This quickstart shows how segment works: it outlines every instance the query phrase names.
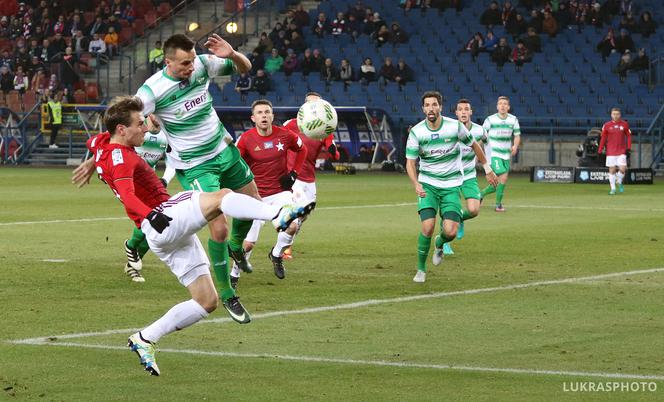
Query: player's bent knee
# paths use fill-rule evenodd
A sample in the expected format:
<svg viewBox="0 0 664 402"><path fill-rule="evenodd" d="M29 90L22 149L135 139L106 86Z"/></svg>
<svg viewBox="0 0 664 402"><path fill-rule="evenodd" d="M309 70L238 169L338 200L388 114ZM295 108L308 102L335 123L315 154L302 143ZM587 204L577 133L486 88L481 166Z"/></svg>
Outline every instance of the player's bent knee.
<svg viewBox="0 0 664 402"><path fill-rule="evenodd" d="M211 292L207 292L203 295L199 297L201 299L196 301L209 313L211 313L216 310L219 304L219 299L215 290Z"/></svg>

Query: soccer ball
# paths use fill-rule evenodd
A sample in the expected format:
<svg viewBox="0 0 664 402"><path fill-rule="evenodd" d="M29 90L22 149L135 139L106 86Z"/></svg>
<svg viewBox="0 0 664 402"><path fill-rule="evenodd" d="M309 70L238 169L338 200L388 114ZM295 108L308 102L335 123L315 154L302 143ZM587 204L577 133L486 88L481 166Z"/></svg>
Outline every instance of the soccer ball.
<svg viewBox="0 0 664 402"><path fill-rule="evenodd" d="M321 99L304 103L299 109L297 117L297 123L299 130L309 138L320 140L325 138L336 130L338 119L337 114L333 106L325 100Z"/></svg>

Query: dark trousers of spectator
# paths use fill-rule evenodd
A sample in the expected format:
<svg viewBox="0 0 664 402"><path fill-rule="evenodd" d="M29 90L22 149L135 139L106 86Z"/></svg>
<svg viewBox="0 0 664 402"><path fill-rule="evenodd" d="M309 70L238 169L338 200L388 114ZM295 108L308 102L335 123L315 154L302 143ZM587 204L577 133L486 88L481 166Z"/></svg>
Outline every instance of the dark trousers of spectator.
<svg viewBox="0 0 664 402"><path fill-rule="evenodd" d="M51 133L50 138L49 145L51 145L55 144L56 138L58 134L60 127L61 129L61 124L51 124Z"/></svg>

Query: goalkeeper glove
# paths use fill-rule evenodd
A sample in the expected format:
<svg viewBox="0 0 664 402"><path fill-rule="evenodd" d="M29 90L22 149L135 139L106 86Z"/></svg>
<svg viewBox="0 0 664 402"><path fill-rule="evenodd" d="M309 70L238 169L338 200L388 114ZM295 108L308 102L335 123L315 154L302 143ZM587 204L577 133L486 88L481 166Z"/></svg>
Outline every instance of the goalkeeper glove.
<svg viewBox="0 0 664 402"><path fill-rule="evenodd" d="M160 234L169 226L169 222L172 221L172 218L160 212L153 210L145 217L153 228Z"/></svg>
<svg viewBox="0 0 664 402"><path fill-rule="evenodd" d="M287 174L283 176L281 176L279 180L281 188L286 191L291 190L294 183L297 178L297 173L294 171L292 171Z"/></svg>

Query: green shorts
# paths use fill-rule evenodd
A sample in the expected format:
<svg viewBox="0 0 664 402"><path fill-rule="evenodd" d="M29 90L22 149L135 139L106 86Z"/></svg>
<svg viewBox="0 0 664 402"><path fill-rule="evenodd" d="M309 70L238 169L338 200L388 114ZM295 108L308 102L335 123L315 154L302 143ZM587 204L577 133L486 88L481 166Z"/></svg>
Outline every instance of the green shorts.
<svg viewBox="0 0 664 402"><path fill-rule="evenodd" d="M439 212L440 216L444 219L450 219L459 222L462 215L462 209L459 194L459 187L443 188L438 188L422 182L422 184L427 196L418 198L418 213L426 209L432 209ZM429 218L421 215L423 219Z"/></svg>
<svg viewBox="0 0 664 402"><path fill-rule="evenodd" d="M465 180L460 188L462 194L465 199L481 199L481 193L478 182L476 178L474 178Z"/></svg>
<svg viewBox="0 0 664 402"><path fill-rule="evenodd" d="M509 172L510 168L510 161L509 159L507 160L495 157L491 157L491 167L494 172L498 176Z"/></svg>
<svg viewBox="0 0 664 402"><path fill-rule="evenodd" d="M176 177L185 190L197 190L205 192L213 192L223 188L234 190L238 189L250 183L255 178L247 164L241 157L238 148L233 144L229 144L228 147L215 157L189 169L181 170L176 170Z"/></svg>

